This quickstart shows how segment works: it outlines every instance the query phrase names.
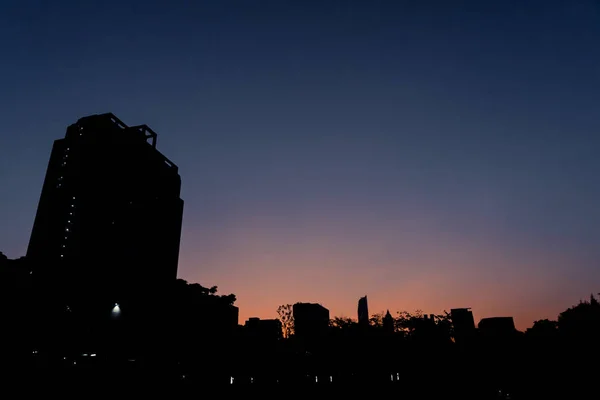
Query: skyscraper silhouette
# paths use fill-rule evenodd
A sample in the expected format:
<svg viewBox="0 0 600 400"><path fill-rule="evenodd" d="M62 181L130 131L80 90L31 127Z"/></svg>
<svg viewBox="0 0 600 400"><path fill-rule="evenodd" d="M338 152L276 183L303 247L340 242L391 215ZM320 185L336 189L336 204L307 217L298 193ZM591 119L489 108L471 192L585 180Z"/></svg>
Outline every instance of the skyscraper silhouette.
<svg viewBox="0 0 600 400"><path fill-rule="evenodd" d="M358 302L358 323L361 325L369 325L369 314L368 309L367 296L365 295L365 296L360 298Z"/></svg>
<svg viewBox="0 0 600 400"><path fill-rule="evenodd" d="M116 302L128 296L134 288L152 289L176 279L183 209L183 201L180 197L181 180L176 166L156 149L157 134L145 125L128 127L112 113L84 117L68 127L64 138L54 142L28 247L27 255L39 280L56 287L68 296L105 298Z"/></svg>

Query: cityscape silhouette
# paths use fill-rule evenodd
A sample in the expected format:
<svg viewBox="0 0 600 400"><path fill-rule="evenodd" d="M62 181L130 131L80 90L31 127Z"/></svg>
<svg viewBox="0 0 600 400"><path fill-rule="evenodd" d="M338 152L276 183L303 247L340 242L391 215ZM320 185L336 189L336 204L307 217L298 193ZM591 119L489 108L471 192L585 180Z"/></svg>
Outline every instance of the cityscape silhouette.
<svg viewBox="0 0 600 400"><path fill-rule="evenodd" d="M596 0L368 0L58 1L11 0L0 3L0 99L3 132L0 136L0 392L4 398L74 397L192 398L214 393L218 396L431 399L577 400L599 398L600 320L600 156L600 95L600 2Z"/></svg>
<svg viewBox="0 0 600 400"><path fill-rule="evenodd" d="M181 183L176 166L156 149L157 135L147 126L129 127L111 113L86 116L67 128L66 138L54 142L26 257L10 259L0 253L1 294L4 307L2 349L5 379L27 385L101 386L106 381L149 393L157 387L187 393L213 388L251 391L258 394L275 393L283 384L313 394L348 395L361 388L377 395L391 391L402 398L442 398L450 394L458 398L501 399L572 397L596 392L596 367L584 368L585 361L593 365L600 352L600 304L593 294L586 300L567 308L554 320L540 319L524 332L518 331L511 316L483 318L476 325L472 308L453 308L441 315L402 311L369 314L367 296L357 299L357 318L332 316L323 304L300 302L279 305L276 319L251 318L241 324L235 294L220 295L216 286L209 288L177 277L177 258L182 222L183 202L179 196Z"/></svg>

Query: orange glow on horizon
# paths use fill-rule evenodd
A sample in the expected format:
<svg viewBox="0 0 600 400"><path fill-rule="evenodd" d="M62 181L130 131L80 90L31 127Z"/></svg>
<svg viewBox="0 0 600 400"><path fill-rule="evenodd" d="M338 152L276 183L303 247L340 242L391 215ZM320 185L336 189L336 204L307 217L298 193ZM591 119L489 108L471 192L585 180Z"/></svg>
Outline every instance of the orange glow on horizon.
<svg viewBox="0 0 600 400"><path fill-rule="evenodd" d="M558 314L595 291L592 281L587 292L581 292L581 284L565 278L564 267L577 258L570 254L549 254L526 248L510 247L491 238L460 237L452 233L437 230L433 233L414 231L409 234L383 227L378 231L366 224L361 229L348 229L344 221L315 222L306 221L297 233L293 228L282 229L274 222L253 219L249 221L241 221L225 230L228 234L221 238L217 250L207 253L192 244L211 240L191 232L184 234L179 272L181 278L208 286L217 285L220 294L235 293L240 311L238 323L243 324L249 317L276 318L278 305L299 302L316 302L328 308L331 316L356 317L358 298L368 295L370 314L389 311L394 315L399 311L421 310L426 313L440 314L453 308L471 307L477 324L484 317L513 316L518 330L526 330L537 319L556 319ZM303 230L307 226L320 234L306 235Z"/></svg>

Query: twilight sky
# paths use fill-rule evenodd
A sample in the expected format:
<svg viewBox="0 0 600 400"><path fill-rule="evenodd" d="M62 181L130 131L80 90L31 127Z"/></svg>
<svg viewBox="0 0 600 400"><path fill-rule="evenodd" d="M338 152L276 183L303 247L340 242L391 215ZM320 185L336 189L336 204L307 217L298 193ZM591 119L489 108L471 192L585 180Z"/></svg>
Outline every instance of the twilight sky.
<svg viewBox="0 0 600 400"><path fill-rule="evenodd" d="M596 0L384 1L276 1L51 1L4 0L0 6L0 101L2 129L0 136L0 250L13 259L25 254L53 140L64 136L66 126L86 115L111 111L129 125L146 123L158 133L158 149L180 166L185 204L179 271L179 277L237 295L241 324L250 316L275 317L277 305L299 301L323 303L333 315L356 317L357 298L368 294L370 312L414 310L436 313L455 307L472 307L476 320L492 316L514 316L518 329L530 327L534 319L549 318L600 289L600 5Z"/></svg>

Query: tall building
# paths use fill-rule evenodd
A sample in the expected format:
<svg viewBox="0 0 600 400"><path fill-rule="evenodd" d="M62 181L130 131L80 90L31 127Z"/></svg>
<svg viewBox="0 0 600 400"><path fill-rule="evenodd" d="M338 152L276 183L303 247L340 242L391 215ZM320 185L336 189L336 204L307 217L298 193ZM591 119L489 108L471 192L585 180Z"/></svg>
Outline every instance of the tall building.
<svg viewBox="0 0 600 400"><path fill-rule="evenodd" d="M181 181L177 166L156 149L157 134L145 125L127 126L112 113L83 117L67 128L65 137L54 142L27 251L27 256L39 281L55 287L63 295L120 301L139 288L151 290L165 283L176 281L184 201L180 197Z"/></svg>
<svg viewBox="0 0 600 400"><path fill-rule="evenodd" d="M369 314L368 309L367 296L365 295L365 296L360 298L358 302L358 323L361 325L369 325Z"/></svg>

